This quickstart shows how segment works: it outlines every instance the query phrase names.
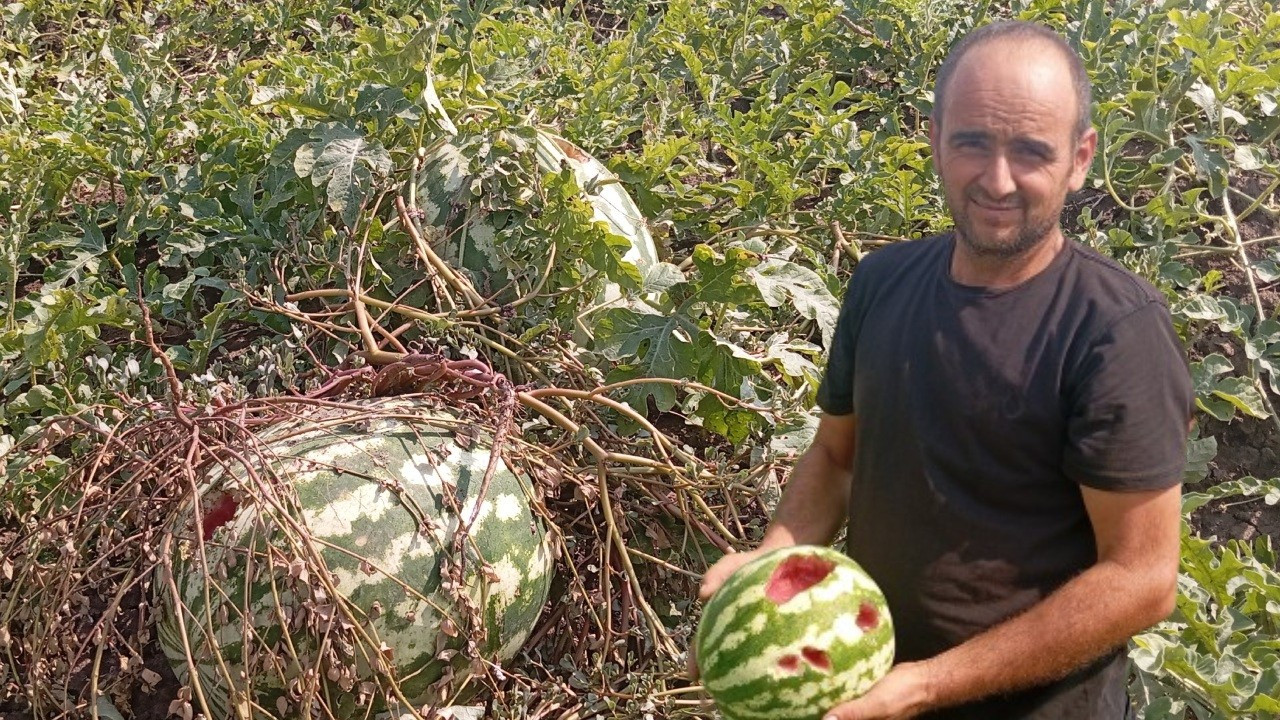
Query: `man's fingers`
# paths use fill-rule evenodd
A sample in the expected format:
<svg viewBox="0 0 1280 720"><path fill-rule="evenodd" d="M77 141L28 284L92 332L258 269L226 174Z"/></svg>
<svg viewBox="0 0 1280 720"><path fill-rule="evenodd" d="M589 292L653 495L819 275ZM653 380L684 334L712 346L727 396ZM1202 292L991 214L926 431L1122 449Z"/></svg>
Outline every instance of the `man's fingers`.
<svg viewBox="0 0 1280 720"><path fill-rule="evenodd" d="M698 595L700 600L706 602L719 589L733 572L756 556L755 552L728 553L709 568L700 585Z"/></svg>
<svg viewBox="0 0 1280 720"><path fill-rule="evenodd" d="M830 710L823 716L823 720L869 720L872 718L880 718L884 717L873 712L869 712L868 703L861 700L855 700L838 706Z"/></svg>

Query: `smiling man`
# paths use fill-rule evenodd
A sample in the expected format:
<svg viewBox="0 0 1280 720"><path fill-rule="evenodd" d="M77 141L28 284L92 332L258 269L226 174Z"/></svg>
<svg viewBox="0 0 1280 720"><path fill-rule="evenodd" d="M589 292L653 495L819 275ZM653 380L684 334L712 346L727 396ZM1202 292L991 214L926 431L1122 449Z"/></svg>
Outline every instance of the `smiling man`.
<svg viewBox="0 0 1280 720"><path fill-rule="evenodd" d="M708 598L734 569L767 549L799 543L829 544L847 520L847 550L884 588L895 622L899 663L867 696L832 709L829 717L844 720L921 717L953 719L1120 720L1128 715L1126 640L1171 613L1175 598L1179 548L1180 483L1193 396L1186 361L1161 293L1120 265L1063 236L1059 219L1067 194L1082 187L1096 147L1087 74L1073 50L1055 33L1030 23L1001 23L977 30L955 47L938 73L931 133L934 160L956 228L947 235L889 246L862 260L847 291L819 402L824 412L813 445L798 462L760 549L727 557L708 571L700 593Z"/></svg>

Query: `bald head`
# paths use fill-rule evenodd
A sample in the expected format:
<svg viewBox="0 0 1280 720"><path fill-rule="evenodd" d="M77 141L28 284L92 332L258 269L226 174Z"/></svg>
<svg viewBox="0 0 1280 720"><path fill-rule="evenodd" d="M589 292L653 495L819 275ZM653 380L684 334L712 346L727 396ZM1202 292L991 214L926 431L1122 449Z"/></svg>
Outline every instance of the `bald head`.
<svg viewBox="0 0 1280 720"><path fill-rule="evenodd" d="M973 53L980 49L995 51L997 43L1002 51L1021 54L1021 58L1034 57L1038 62L1025 62L1024 66L1032 68L1038 80L1053 80L1050 74L1055 67L1065 70L1068 91L1075 99L1075 134L1078 139L1091 125L1091 111L1092 97L1090 80L1079 56L1059 34L1039 24L1021 21L1008 21L987 25L972 32L959 42L950 52L937 73L932 118L935 125L942 125L952 82L958 70L968 64L966 60L988 60L1003 53L987 52Z"/></svg>

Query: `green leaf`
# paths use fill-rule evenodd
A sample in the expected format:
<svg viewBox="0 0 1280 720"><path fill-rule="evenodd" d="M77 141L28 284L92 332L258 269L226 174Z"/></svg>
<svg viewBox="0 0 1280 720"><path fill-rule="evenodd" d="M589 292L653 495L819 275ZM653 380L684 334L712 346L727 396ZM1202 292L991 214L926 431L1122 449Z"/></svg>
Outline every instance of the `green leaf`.
<svg viewBox="0 0 1280 720"><path fill-rule="evenodd" d="M294 160L294 172L301 178L309 177L315 187L324 187L329 209L338 213L347 227L354 227L360 208L371 196L375 179L387 177L393 170L392 161L384 147L376 141L370 142L362 133L337 123L329 123L317 127L310 135L311 141L298 147Z"/></svg>
<svg viewBox="0 0 1280 720"><path fill-rule="evenodd" d="M1270 417L1261 393L1251 379L1243 377L1232 377L1221 380L1213 391L1213 395L1228 402L1242 412L1254 418L1263 419Z"/></svg>
<svg viewBox="0 0 1280 720"><path fill-rule="evenodd" d="M196 335L188 344L188 348L191 352L189 372L199 373L205 370L210 354L222 341L220 330L223 324L230 315L230 303L220 302L203 318L201 326Z"/></svg>
<svg viewBox="0 0 1280 720"><path fill-rule="evenodd" d="M675 285L687 281L684 273L675 265L664 262L658 262L646 268L641 285L641 290L645 293L659 293L664 292Z"/></svg>
<svg viewBox="0 0 1280 720"><path fill-rule="evenodd" d="M1228 359L1220 354L1214 353L1207 356L1202 360L1191 364L1190 369L1196 393L1202 395L1212 392L1219 376L1234 370L1234 367Z"/></svg>
<svg viewBox="0 0 1280 720"><path fill-rule="evenodd" d="M1280 280L1280 264L1271 259L1254 260L1251 265L1259 281L1263 283L1271 283Z"/></svg>
<svg viewBox="0 0 1280 720"><path fill-rule="evenodd" d="M642 360L648 375L669 378L693 377L698 365L698 359L693 350L693 337L701 333L701 329L681 314L661 315L654 313L643 313L624 308L610 308L599 315L596 336L596 349L611 360L618 361L634 359Z"/></svg>
<svg viewBox="0 0 1280 720"><path fill-rule="evenodd" d="M1217 299L1210 295L1198 294L1185 299L1175 305L1174 311L1192 319L1212 321L1222 319L1226 314Z"/></svg>
<svg viewBox="0 0 1280 720"><path fill-rule="evenodd" d="M1197 484L1207 476L1209 463L1216 457L1218 450L1217 439L1212 436L1188 440L1186 451L1187 462L1184 472L1183 482L1189 484Z"/></svg>
<svg viewBox="0 0 1280 720"><path fill-rule="evenodd" d="M1225 422L1230 421L1235 415L1235 408L1232 403L1215 396L1209 396L1205 397L1198 397L1195 404L1203 411L1207 413L1216 419Z"/></svg>
<svg viewBox="0 0 1280 720"><path fill-rule="evenodd" d="M1194 287L1198 284L1200 277L1198 273L1192 268L1180 262L1172 261L1163 264L1160 268L1160 276L1168 280L1183 289L1189 289Z"/></svg>
<svg viewBox="0 0 1280 720"><path fill-rule="evenodd" d="M744 279L744 272L758 263L760 258L755 254L739 247L729 247L723 256L717 253L708 245L700 244L693 249L692 260L698 271L692 283L694 297L701 302L740 304L759 299L758 290Z"/></svg>
<svg viewBox="0 0 1280 720"><path fill-rule="evenodd" d="M697 406L696 415L703 427L724 437L736 445L746 440L761 419L757 413L740 408L727 406L716 396L708 395L703 397Z"/></svg>
<svg viewBox="0 0 1280 720"><path fill-rule="evenodd" d="M775 428L768 448L772 453L786 457L797 457L811 446L816 435L819 418L817 412L809 412L793 417L789 417Z"/></svg>
<svg viewBox="0 0 1280 720"><path fill-rule="evenodd" d="M1234 160L1237 169L1243 171L1256 171L1269 165L1270 159L1266 151L1258 146L1250 145L1241 145L1236 147L1234 154Z"/></svg>
<svg viewBox="0 0 1280 720"><path fill-rule="evenodd" d="M839 303L818 274L813 270L785 260L769 259L749 272L766 304L774 308L790 304L804 318L816 321L820 329L824 347L830 347L840 309Z"/></svg>
<svg viewBox="0 0 1280 720"><path fill-rule="evenodd" d="M75 245L62 251L63 257L44 270L43 277L45 287L51 289L77 282L97 273L102 256L106 253L106 241L100 228L89 219L81 223L82 235Z"/></svg>
<svg viewBox="0 0 1280 720"><path fill-rule="evenodd" d="M428 115L442 131L450 135L456 135L458 131L448 114L439 97L436 90L432 73L427 71L423 89L418 101L428 111Z"/></svg>
<svg viewBox="0 0 1280 720"><path fill-rule="evenodd" d="M1215 197L1221 197L1226 185L1226 181L1230 168L1228 163L1221 153L1208 147L1209 141L1200 136L1189 135L1184 138L1192 150L1193 162L1200 176L1207 180L1211 194Z"/></svg>

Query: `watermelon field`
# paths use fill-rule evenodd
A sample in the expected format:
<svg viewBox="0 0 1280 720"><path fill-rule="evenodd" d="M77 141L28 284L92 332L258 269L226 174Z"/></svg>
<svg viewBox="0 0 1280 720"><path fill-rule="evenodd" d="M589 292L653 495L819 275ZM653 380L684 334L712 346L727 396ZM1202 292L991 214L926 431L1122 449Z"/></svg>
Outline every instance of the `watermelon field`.
<svg viewBox="0 0 1280 720"><path fill-rule="evenodd" d="M927 141L934 73L950 46L970 29L1005 17L1054 26L1079 49L1094 83L1099 150L1085 189L1070 198L1062 219L1070 237L1117 259L1165 292L1195 380L1197 412L1187 457L1179 602L1170 619L1131 640L1131 693L1142 719L1280 718L1280 8L1255 0L455 0L220 0L29 0L0 7L0 718L644 718L718 717L684 666L700 617L698 578L723 553L753 547L817 421L814 401L846 281L865 255L949 228Z"/></svg>

